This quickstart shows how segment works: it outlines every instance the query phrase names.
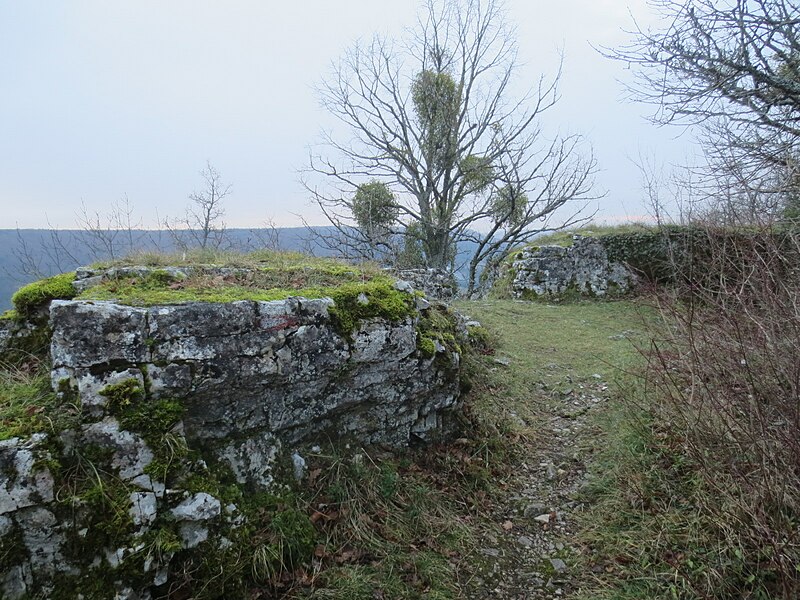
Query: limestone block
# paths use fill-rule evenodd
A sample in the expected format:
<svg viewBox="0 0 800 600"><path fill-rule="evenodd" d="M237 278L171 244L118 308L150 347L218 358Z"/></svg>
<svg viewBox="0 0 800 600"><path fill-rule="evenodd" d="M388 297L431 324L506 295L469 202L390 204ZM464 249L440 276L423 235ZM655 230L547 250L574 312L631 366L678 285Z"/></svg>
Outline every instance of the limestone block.
<svg viewBox="0 0 800 600"><path fill-rule="evenodd" d="M187 395L191 391L192 377L191 367L185 363L170 363L162 366L153 364L145 365L145 369L149 382L149 391L153 398L157 399L165 397L174 397L181 398Z"/></svg>
<svg viewBox="0 0 800 600"><path fill-rule="evenodd" d="M231 442L218 451L218 457L230 467L235 476L238 483L250 485L262 489L266 489L273 483L272 469L281 446L280 441L273 435L266 433L260 436L251 437L243 440Z"/></svg>
<svg viewBox="0 0 800 600"><path fill-rule="evenodd" d="M149 350L146 344L146 310L138 308L123 306L108 302L96 302L53 300L50 307L50 319L52 330L51 360L55 367L88 367L116 362L133 363L146 362L149 355Z"/></svg>
<svg viewBox="0 0 800 600"><path fill-rule="evenodd" d="M404 359L416 350L416 335L413 325L408 321L398 326L390 326L382 320L363 322L353 336L353 351L351 359L355 362L375 362L396 361Z"/></svg>
<svg viewBox="0 0 800 600"><path fill-rule="evenodd" d="M0 441L0 515L13 513L21 509L54 501L54 482L51 473L44 467L37 465L37 460L43 451L39 448L46 439L45 434L36 434L27 440L16 438Z"/></svg>
<svg viewBox="0 0 800 600"><path fill-rule="evenodd" d="M117 421L111 417L107 417L101 421L82 426L82 439L84 444L93 444L113 450L111 466L117 470L121 479L128 481L132 480L142 475L145 467L151 463L154 457L152 452L142 438L133 432L121 430Z"/></svg>
<svg viewBox="0 0 800 600"><path fill-rule="evenodd" d="M130 495L131 507L129 512L135 526L149 526L154 522L157 516L157 498L155 493L149 492L132 492Z"/></svg>
<svg viewBox="0 0 800 600"><path fill-rule="evenodd" d="M213 496L205 492L201 492L193 495L182 502L176 507L171 510L172 516L178 521L203 521L212 519L220 515L221 511L221 505L219 500Z"/></svg>
<svg viewBox="0 0 800 600"><path fill-rule="evenodd" d="M155 342L180 338L215 338L239 335L254 329L257 319L255 303L246 301L227 303L215 303L195 302L181 305L153 307L148 309L149 335Z"/></svg>

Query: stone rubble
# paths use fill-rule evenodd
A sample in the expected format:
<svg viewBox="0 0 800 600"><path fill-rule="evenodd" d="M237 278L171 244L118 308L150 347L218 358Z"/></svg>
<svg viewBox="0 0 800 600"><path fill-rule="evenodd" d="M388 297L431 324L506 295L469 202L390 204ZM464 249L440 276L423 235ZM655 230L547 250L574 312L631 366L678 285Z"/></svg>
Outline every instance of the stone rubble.
<svg viewBox="0 0 800 600"><path fill-rule="evenodd" d="M512 487L519 491L509 496L505 503L497 507L494 519L498 524L496 533L485 535L485 546L479 550L483 565L472 581L467 598L498 598L502 600L552 600L568 596L575 590L573 573L574 556L582 550L571 543L574 527L574 515L585 508L581 494L587 484L586 463L591 459L592 413L608 400L608 386L600 379L594 378L588 382L578 384L566 395L543 388L534 391L540 401L549 405L549 417L545 415L540 427L543 434L529 450L530 456L514 476ZM513 527L507 531L503 524L512 523Z"/></svg>

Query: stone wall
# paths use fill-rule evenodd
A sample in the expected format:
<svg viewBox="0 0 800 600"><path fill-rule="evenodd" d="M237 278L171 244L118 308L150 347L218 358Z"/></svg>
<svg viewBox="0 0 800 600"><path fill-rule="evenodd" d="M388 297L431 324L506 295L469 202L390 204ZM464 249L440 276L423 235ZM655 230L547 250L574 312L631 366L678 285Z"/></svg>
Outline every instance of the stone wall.
<svg viewBox="0 0 800 600"><path fill-rule="evenodd" d="M90 590L83 597L152 598L163 595L192 553L213 558L233 549L247 515L219 491L232 482L249 492L271 489L284 456L299 477L309 452L332 441L400 447L444 438L453 426L459 404L460 356L451 331L440 337L422 327L430 310L449 315L444 307L432 306L401 281L398 286L417 309L401 320L365 319L350 332L340 331L329 313L333 300L296 298L269 302L196 303L142 308L97 301L53 301L50 309L52 380L72 421L70 428L0 441L0 597L14 599L50 594L55 590ZM364 293L358 302L374 301Z"/></svg>
<svg viewBox="0 0 800 600"><path fill-rule="evenodd" d="M511 265L513 279L511 287L513 297L527 299L560 297L570 295L597 297L620 295L627 293L636 285L637 279L633 272L621 263L610 261L606 250L602 243L594 238L575 235L573 247L553 246L529 247L517 254Z"/></svg>
<svg viewBox="0 0 800 600"><path fill-rule="evenodd" d="M397 275L400 279L408 282L416 289L425 293L428 298L446 301L452 300L458 294L458 287L454 275L450 272L438 269L408 269L398 271Z"/></svg>

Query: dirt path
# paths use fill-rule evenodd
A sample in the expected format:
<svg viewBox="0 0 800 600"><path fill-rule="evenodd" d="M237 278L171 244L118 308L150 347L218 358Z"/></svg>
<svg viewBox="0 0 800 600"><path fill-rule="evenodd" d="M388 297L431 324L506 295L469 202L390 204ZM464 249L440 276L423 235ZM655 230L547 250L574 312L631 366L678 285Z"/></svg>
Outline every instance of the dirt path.
<svg viewBox="0 0 800 600"><path fill-rule="evenodd" d="M523 457L516 465L514 474L505 482L506 492L494 509L495 526L484 534L475 562L481 567L466 578L467 598L531 599L568 598L577 590L576 559L581 550L573 539L577 528L576 517L585 508L579 492L587 482L586 468L598 443L597 416L603 411L610 398L608 379L614 370L611 365L629 351L627 313L618 313L608 304L585 308L569 307L520 306L515 318L497 311L516 310L507 304L502 306L488 305L484 310L473 308L477 318L496 328L510 321L511 325L503 329L494 368L508 381L498 401L529 435L521 439Z"/></svg>
<svg viewBox="0 0 800 600"><path fill-rule="evenodd" d="M577 499L580 488L587 482L585 466L592 453L593 430L590 415L606 402L608 386L600 380L578 385L568 394L535 390L536 400L549 407L550 416L540 421L540 436L525 450L531 454L520 466L511 483L512 488L505 501L497 507L495 517L499 525L496 535L486 534L480 553L484 556L482 572L476 573L469 587L472 598L543 599L568 597L573 589L573 569L578 548L574 547L572 537L575 531L575 515L584 507Z"/></svg>

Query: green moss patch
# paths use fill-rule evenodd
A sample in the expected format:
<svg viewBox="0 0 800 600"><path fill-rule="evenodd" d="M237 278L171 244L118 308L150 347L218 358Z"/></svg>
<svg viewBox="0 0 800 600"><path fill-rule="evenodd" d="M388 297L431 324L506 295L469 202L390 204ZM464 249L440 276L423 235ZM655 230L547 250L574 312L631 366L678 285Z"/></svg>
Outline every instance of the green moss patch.
<svg viewBox="0 0 800 600"><path fill-rule="evenodd" d="M574 242L573 236L578 235L585 237L601 238L610 235L626 235L651 233L658 230L656 227L651 226L640 223L630 223L615 225L598 224L590 223L579 228L553 232L536 238L535 243L531 248L537 250L542 246L553 245L567 247L572 246Z"/></svg>
<svg viewBox="0 0 800 600"><path fill-rule="evenodd" d="M385 278L381 278L365 283L352 283L322 291L323 295L331 297L335 303L330 312L339 331L345 334L350 334L358 325L361 320L372 318L383 318L392 321L398 321L415 313L415 308L413 296L395 289L391 280Z"/></svg>
<svg viewBox="0 0 800 600"><path fill-rule="evenodd" d="M436 348L434 339L423 334L419 334L417 338L417 347L420 352L424 357L429 358L434 356L436 352Z"/></svg>
<svg viewBox="0 0 800 600"><path fill-rule="evenodd" d="M27 285L19 289L12 297L12 301L18 314L24 317L32 316L37 310L53 299L70 299L76 297L76 292L72 284L75 279L75 273L66 273L44 279Z"/></svg>
<svg viewBox="0 0 800 600"><path fill-rule="evenodd" d="M175 288L155 283L151 280L129 279L124 281L104 283L100 286L90 288L77 297L82 300L105 300L133 306L146 306L180 304L195 302L226 303L241 300L263 301L282 300L292 296L320 297L320 292L313 290L268 290L232 284L221 284L216 286L202 282L187 282L185 286Z"/></svg>
<svg viewBox="0 0 800 600"><path fill-rule="evenodd" d="M334 286L351 282L366 281L381 275L381 270L375 265L368 263L354 265L331 258L314 257L296 252L285 252L264 250L248 253L224 251L198 251L178 254L160 253L139 253L119 260L94 264L93 268L99 270L130 266L191 268L193 274L190 279L203 280L214 286L238 284L244 287L257 287L261 289L297 289ZM170 283L169 279L175 280L166 270L158 269L154 273L166 279L165 283ZM226 271L223 277L219 275L221 268Z"/></svg>
<svg viewBox="0 0 800 600"><path fill-rule="evenodd" d="M118 418L122 428L139 433L149 444L157 440L153 436L160 436L174 427L182 417L185 408L179 401L166 399L155 400L145 399L145 391L135 379L129 379L117 384L108 386L99 392L108 399L110 412Z"/></svg>
<svg viewBox="0 0 800 600"><path fill-rule="evenodd" d="M424 356L433 356L435 352L435 341L437 341L449 351L461 353L462 349L456 334L456 316L446 305L438 304L423 313L419 321L417 329L417 347Z"/></svg>
<svg viewBox="0 0 800 600"><path fill-rule="evenodd" d="M327 286L274 288L262 286L274 284L272 279L259 281L257 274L251 283L240 279L209 278L201 277L178 282L161 277L126 278L105 282L99 286L88 289L77 298L88 300L109 300L133 306L144 306L178 304L193 302L225 303L243 300L260 301L284 300L291 297L321 298L330 297L336 302L330 313L338 330L345 335L349 335L362 319L381 318L396 322L415 312L413 296L394 289L393 280L384 276L376 276L364 281L359 280L366 274L351 267L340 265L333 265L321 277L319 270L315 277L318 282L321 278L332 285ZM307 272L296 266L282 273L281 278L296 272L295 285L308 281ZM359 279L333 285L334 281L343 279Z"/></svg>
<svg viewBox="0 0 800 600"><path fill-rule="evenodd" d="M108 411L117 418L122 429L134 432L141 436L153 452L155 458L146 469L147 473L162 481L166 481L169 474L179 461L188 455L188 450L183 436L170 433L181 419L185 411L183 404L179 401L172 399L161 399L155 400L147 397L146 390L134 379L128 379L119 383L105 387L100 393L108 399Z"/></svg>

